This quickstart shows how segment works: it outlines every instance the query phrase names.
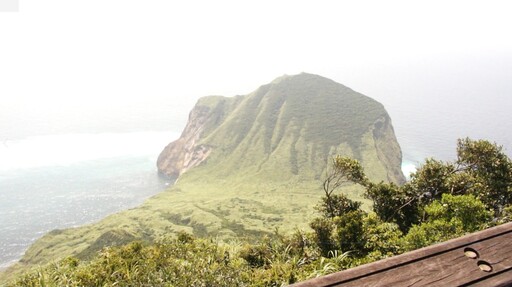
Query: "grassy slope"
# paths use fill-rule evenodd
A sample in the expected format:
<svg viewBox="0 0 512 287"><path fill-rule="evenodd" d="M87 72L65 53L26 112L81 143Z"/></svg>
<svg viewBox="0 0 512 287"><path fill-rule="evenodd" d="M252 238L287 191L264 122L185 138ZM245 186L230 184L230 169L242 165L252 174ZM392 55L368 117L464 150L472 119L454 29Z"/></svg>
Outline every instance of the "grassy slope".
<svg viewBox="0 0 512 287"><path fill-rule="evenodd" d="M330 155L341 154L354 157L362 161L371 179L400 181L400 151L392 130L384 129L385 135L376 137L374 122L389 118L382 105L339 84L318 76L303 74L297 76L284 77L260 88L248 96L235 98L209 97L199 100L198 105L222 114L215 123L208 122L201 143L212 147L213 151L206 162L182 175L176 185L148 200L139 207L109 216L98 223L77 228L51 232L31 246L18 267L32 266L69 255L86 258L105 245L122 243L137 238L152 240L183 230L199 236L213 235L222 238L237 236L256 238L265 233L271 233L276 228L285 232L297 228L306 228L307 224L314 215L314 207L322 196L321 183ZM353 198L363 200L357 187L347 186L345 190Z"/></svg>

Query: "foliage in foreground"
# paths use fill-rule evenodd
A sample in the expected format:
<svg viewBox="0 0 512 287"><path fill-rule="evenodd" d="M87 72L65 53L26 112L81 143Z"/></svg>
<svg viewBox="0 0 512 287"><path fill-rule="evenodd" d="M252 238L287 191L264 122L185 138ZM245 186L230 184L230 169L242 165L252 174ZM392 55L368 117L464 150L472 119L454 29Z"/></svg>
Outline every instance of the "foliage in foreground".
<svg viewBox="0 0 512 287"><path fill-rule="evenodd" d="M292 283L312 277L329 273L347 267L346 255L333 254L330 258L320 258L317 251L299 231L290 238L277 236L273 239L264 239L257 245L244 244L237 242L229 244L217 242L211 239L200 239L184 233L179 234L177 238L154 244L146 244L135 242L119 247L104 248L93 260L83 261L70 257L25 275L10 285L15 286L279 286Z"/></svg>
<svg viewBox="0 0 512 287"><path fill-rule="evenodd" d="M488 142L466 139L458 141L458 160L452 163L429 159L411 176L411 180L402 186L382 182L374 184L368 180L358 162L351 159L339 157L334 159L333 168L324 182L325 195L318 207L320 216L310 223L313 232L296 231L293 235L284 236L277 234L272 238L265 238L257 244L217 242L211 239L198 239L186 234L180 234L177 238L151 244L135 242L119 247L105 248L89 261L80 261L75 258L67 258L27 274L12 282L12 286L247 286L279 286L330 273L430 245L511 220L512 208L512 162L497 145ZM338 188L350 181L365 187L365 195L373 201L373 212L368 213L360 209L361 205L336 192Z"/></svg>

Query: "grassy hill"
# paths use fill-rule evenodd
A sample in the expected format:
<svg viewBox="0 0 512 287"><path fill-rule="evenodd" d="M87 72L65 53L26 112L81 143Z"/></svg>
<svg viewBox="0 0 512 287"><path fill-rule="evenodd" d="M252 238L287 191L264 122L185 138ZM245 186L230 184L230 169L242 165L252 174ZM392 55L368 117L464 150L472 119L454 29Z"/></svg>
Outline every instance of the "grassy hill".
<svg viewBox="0 0 512 287"><path fill-rule="evenodd" d="M399 169L400 151L393 134L388 115L381 104L344 86L322 77L308 74L301 74L296 76L284 76L244 97L227 98L219 97L209 97L199 100L191 115L191 119L181 138L197 137L193 146L184 148L180 140L166 148L159 160L159 169L170 175L179 175L178 168L172 158L169 153L187 154L201 146L213 151L205 168L209 169L210 177L231 177L237 172L253 175L261 173L266 173L259 179L266 180L269 175L274 180L288 181L294 177L320 179L329 157L336 153L351 155L364 162L365 151L376 147L366 147L367 141L378 141L379 148L389 149L380 153L392 155L395 160L366 159L367 161L376 160L387 166L386 170L372 172L388 173L387 180L398 181L403 179Z"/></svg>
<svg viewBox="0 0 512 287"><path fill-rule="evenodd" d="M159 171L179 178L174 186L151 198L139 207L111 215L97 223L76 228L52 231L34 243L19 263L8 271L13 273L69 255L87 259L104 246L121 244L137 239L152 241L183 231L199 236L214 236L221 240L236 237L258 238L277 229L287 232L297 228L307 228L307 224L314 215L314 207L322 196L321 183L333 155L339 154L353 157L361 161L369 178L375 181L384 180L400 183L404 180L400 169L401 153L395 137L389 116L381 104L338 83L316 75L302 74L279 78L248 95L228 98L215 96L200 99L190 114L189 121L180 139L166 147L158 161ZM354 186L346 186L344 190L351 197L363 201L361 190Z"/></svg>

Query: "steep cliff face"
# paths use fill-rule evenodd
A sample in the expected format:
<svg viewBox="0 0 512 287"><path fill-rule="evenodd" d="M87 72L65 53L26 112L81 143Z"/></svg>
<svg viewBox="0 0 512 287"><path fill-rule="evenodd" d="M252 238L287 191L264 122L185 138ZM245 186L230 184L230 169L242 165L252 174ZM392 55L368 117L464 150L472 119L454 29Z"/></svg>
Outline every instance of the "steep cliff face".
<svg viewBox="0 0 512 287"><path fill-rule="evenodd" d="M211 148L207 146L198 144L199 141L204 130L205 125L213 116L210 107L199 106L195 106L190 114L189 119L184 131L179 139L169 144L161 153L157 161L157 166L159 170L165 172L168 176L176 177L205 160L211 151Z"/></svg>
<svg viewBox="0 0 512 287"><path fill-rule="evenodd" d="M200 140L204 138L204 134L209 132L223 121L226 116L241 98L237 97L230 98L211 96L201 98L190 112L188 122L179 139L166 146L159 156L157 162L157 166L160 172L172 177L177 177L193 167L197 166L207 158L211 151L211 147L206 144L201 144Z"/></svg>
<svg viewBox="0 0 512 287"><path fill-rule="evenodd" d="M396 139L390 117L383 117L375 122L372 129L372 133L375 141L375 147L379 159L384 165L388 174L387 181L394 182L401 184L406 181L401 169L396 168L401 167L402 159L401 149Z"/></svg>

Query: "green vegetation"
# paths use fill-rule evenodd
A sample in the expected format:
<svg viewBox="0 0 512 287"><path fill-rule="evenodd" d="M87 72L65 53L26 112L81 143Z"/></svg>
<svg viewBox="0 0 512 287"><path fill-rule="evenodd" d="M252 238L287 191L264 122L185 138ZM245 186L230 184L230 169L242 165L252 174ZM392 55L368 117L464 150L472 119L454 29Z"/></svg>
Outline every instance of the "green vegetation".
<svg viewBox="0 0 512 287"><path fill-rule="evenodd" d="M196 239L182 232L177 239L171 239L150 245L146 245L140 242L135 242L119 247L105 248L91 261L83 261L70 257L36 270L12 282L9 286L204 286L278 286L315 276L329 273L345 264L346 255L318 260L314 259L314 250L309 251L302 241L286 241L290 239L265 239L256 245L231 243L225 244L206 239Z"/></svg>
<svg viewBox="0 0 512 287"><path fill-rule="evenodd" d="M428 160L412 176L410 181L400 186L383 182L375 183L366 176L359 162L345 157L336 157L323 185L324 196L316 207L317 217L310 222L312 231L296 230L286 235L275 232L256 242L211 239L200 239L181 231L175 239L165 238L155 243L137 241L118 247L105 247L89 260L81 260L74 257L68 257L32 271L11 282L9 286L213 286L280 286L315 277L377 260L446 240L512 220L512 162L497 145L488 142L463 139L458 142L458 159L453 163ZM340 188L350 181L364 186L364 195L373 202L373 211L369 212L361 209L361 203L350 199L340 192ZM119 231L108 235L119 240L131 235ZM181 222L186 219L172 215L174 221ZM227 211L214 211L218 215L227 216Z"/></svg>

